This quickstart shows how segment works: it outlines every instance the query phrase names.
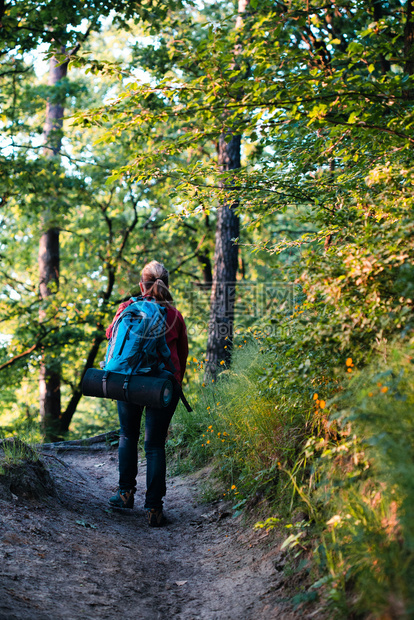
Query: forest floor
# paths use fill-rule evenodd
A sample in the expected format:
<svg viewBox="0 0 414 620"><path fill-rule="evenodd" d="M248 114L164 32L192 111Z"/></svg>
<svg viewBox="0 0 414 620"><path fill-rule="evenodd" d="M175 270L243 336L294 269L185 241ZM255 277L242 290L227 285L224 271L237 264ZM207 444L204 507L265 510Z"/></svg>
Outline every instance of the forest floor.
<svg viewBox="0 0 414 620"><path fill-rule="evenodd" d="M290 599L300 586L300 575L286 573L286 559L275 534L256 530L233 516L223 503L204 504L199 499L203 472L189 476L168 478L165 511L169 523L161 528L149 528L142 507L145 484L145 462L141 462L135 508L127 514L111 510L106 502L117 484L117 450L94 446L94 450L45 454L42 458L54 482L54 494L35 498L17 489L10 497L0 493L0 559L0 620L95 619L126 617L136 620L177 619L229 620L270 619L296 620L300 618L320 617L315 609L294 609Z"/></svg>

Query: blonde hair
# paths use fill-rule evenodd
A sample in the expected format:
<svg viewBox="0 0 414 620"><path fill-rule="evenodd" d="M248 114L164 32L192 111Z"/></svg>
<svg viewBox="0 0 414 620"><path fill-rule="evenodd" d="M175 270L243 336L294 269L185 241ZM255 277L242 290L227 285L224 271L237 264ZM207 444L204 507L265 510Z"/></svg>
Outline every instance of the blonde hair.
<svg viewBox="0 0 414 620"><path fill-rule="evenodd" d="M169 303L173 301L173 299L169 290L169 272L164 266L164 265L154 260L144 266L141 273L141 281L144 286L145 295L153 297L160 302Z"/></svg>

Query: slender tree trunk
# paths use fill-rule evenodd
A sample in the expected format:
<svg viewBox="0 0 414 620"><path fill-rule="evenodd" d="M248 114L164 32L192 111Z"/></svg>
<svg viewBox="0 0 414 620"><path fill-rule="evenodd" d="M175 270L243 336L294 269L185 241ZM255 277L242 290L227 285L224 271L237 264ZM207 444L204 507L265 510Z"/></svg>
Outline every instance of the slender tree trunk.
<svg viewBox="0 0 414 620"><path fill-rule="evenodd" d="M214 377L221 361L229 364L232 348L234 324L234 313L238 259L238 246L232 241L239 236L239 218L235 211L237 204L224 202L220 207L218 211L215 241L214 270L210 306L210 317L207 347L207 377ZM225 136L221 134L218 146L218 161L222 172L240 168L240 151L241 135L232 136L230 142L226 142Z"/></svg>
<svg viewBox="0 0 414 620"><path fill-rule="evenodd" d="M383 0L372 0L374 19L376 22L380 21L383 17L384 12L383 9ZM387 73L390 70L391 64L386 58L384 54L380 54L380 59L382 71L383 73Z"/></svg>
<svg viewBox="0 0 414 620"><path fill-rule="evenodd" d="M78 404L82 396L82 381L87 370L92 367L98 354L101 343L105 340L105 334L103 325L98 321L97 327L97 331L95 336L79 381L73 392L65 410L61 414L59 422L59 428L60 432L66 432L69 428L70 423L75 412ZM112 266L108 271L108 281L107 288L102 297L103 301L106 302L110 299L115 282L115 272ZM135 226L134 224L130 230L131 233Z"/></svg>
<svg viewBox="0 0 414 620"><path fill-rule="evenodd" d="M62 414L59 421L59 431L63 433L68 431L70 423L82 396L82 381L87 370L92 367L98 353L101 344L105 339L104 335L99 335L99 332L95 337L86 362L79 382L73 392L70 400L65 410ZM103 326L98 324L97 329L103 331Z"/></svg>
<svg viewBox="0 0 414 620"><path fill-rule="evenodd" d="M57 219L59 205L49 203L44 210L41 221L41 234L39 246L38 264L39 268L39 295L44 302L59 289L59 229ZM52 57L50 61L49 82L51 93L47 103L44 131L44 156L50 159L59 158L62 136L64 108L64 94L58 94L59 83L67 76L67 62L59 65L57 60ZM60 371L59 356L46 351L43 355L39 380L40 414L43 427L47 435L52 436L57 429L61 409L60 386ZM47 314L44 306L40 312L40 320L45 321ZM62 49L62 54L66 51Z"/></svg>
<svg viewBox="0 0 414 620"><path fill-rule="evenodd" d="M209 256L206 254L197 254L197 259L201 267L203 276L203 282L199 285L204 289L210 289L212 285L212 281L213 279L211 262Z"/></svg>
<svg viewBox="0 0 414 620"><path fill-rule="evenodd" d="M412 0L408 0L406 7L406 21L404 31L404 46L405 66L405 70L409 75L413 75L414 71L414 17L413 4ZM406 98L412 99L414 95L412 88L406 91Z"/></svg>
<svg viewBox="0 0 414 620"><path fill-rule="evenodd" d="M238 263L238 247L232 239L238 238L240 225L238 216L235 211L239 202L228 203L225 199L218 210L215 240L214 268L210 304L210 319L208 329L206 377L210 378L214 377L222 362L226 365L230 362L233 344L234 326L234 316L236 293L236 279ZM228 142L229 135L222 134L219 139L218 146L218 163L221 171L226 172L240 168L241 150L241 135L230 134L232 138ZM243 24L243 17L248 6L249 0L239 0L236 28L240 29ZM236 56L241 50L241 43L237 43L235 51Z"/></svg>

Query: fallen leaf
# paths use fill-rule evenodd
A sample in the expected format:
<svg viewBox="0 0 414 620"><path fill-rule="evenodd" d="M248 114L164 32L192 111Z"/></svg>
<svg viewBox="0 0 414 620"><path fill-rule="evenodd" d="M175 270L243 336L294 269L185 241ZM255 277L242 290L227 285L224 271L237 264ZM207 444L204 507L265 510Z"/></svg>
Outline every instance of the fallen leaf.
<svg viewBox="0 0 414 620"><path fill-rule="evenodd" d="M91 524L83 520L77 520L76 523L77 524L82 526L86 528L97 529L97 526L93 524Z"/></svg>

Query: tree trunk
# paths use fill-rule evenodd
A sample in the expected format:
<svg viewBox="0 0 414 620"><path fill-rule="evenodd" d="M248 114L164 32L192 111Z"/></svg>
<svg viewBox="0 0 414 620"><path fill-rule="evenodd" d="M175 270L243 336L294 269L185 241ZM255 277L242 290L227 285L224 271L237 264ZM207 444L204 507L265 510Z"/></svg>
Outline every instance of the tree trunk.
<svg viewBox="0 0 414 620"><path fill-rule="evenodd" d="M98 353L101 344L104 340L105 336L98 333L95 337L80 379L65 410L62 414L59 421L59 431L63 433L68 431L70 423L75 412L78 404L82 396L82 384L83 378L87 370L92 367ZM98 329L104 330L102 325L98 325Z"/></svg>
<svg viewBox="0 0 414 620"><path fill-rule="evenodd" d="M238 261L238 246L232 240L239 237L239 218L235 211L239 202L230 203L224 200L218 211L215 241L214 268L212 288L210 302L210 317L208 329L206 379L214 378L218 368L221 364L228 365L230 361L233 345L236 280ZM225 140L230 136L221 134L218 144L218 163L221 171L226 172L240 168L241 150L241 136L232 134L229 142ZM243 18L250 0L238 0L238 14L236 22L236 29L240 29L243 24ZM240 53L242 44L239 40L234 51L236 56Z"/></svg>
<svg viewBox="0 0 414 620"><path fill-rule="evenodd" d="M59 422L59 431L62 433L68 431L70 423L75 412L78 404L82 396L82 381L87 370L92 367L98 354L101 343L105 340L105 334L103 325L98 321L97 327L97 331L95 336L79 381L73 392L71 397L64 412L61 414ZM107 288L102 297L104 302L108 302L112 294L115 281L115 272L113 267L110 267L108 271L108 281ZM132 232L136 222L130 226L129 232Z"/></svg>
<svg viewBox="0 0 414 620"><path fill-rule="evenodd" d="M412 0L408 0L406 7L406 21L404 31L404 46L405 66L405 70L409 75L413 75L414 71L414 16ZM406 97L410 99L413 98L413 89L409 89L406 93Z"/></svg>
<svg viewBox="0 0 414 620"><path fill-rule="evenodd" d="M237 203L230 204L224 201L218 211L215 245L214 268L212 289L210 303L210 316L207 349L207 378L214 377L218 366L223 360L227 365L230 361L233 341L235 295L236 289L236 278L238 262L238 246L232 240L239 236L239 218L235 211ZM223 172L240 168L240 157L241 135L232 135L230 142L226 142L225 136L221 134L218 145L218 161L220 168Z"/></svg>
<svg viewBox="0 0 414 620"><path fill-rule="evenodd" d="M55 204L47 204L41 220L41 236L39 246L38 264L39 268L39 290L40 298L45 301L59 289L59 230L56 215L60 206ZM50 61L49 78L48 84L51 88L51 94L48 100L46 110L46 119L44 127L44 156L50 159L59 158L61 147L64 107L64 95L58 93L56 86L67 76L67 62L59 65L57 60L52 57ZM39 380L40 415L44 432L51 438L56 432L61 409L60 386L60 370L59 357L46 351L43 355ZM47 313L44 307L40 312L40 321L45 321ZM62 48L62 54L66 50Z"/></svg>
<svg viewBox="0 0 414 620"><path fill-rule="evenodd" d="M203 281L201 285L200 283L201 288L206 289L211 289L213 277L212 272L211 260L207 254L197 254L197 259L201 267L203 276Z"/></svg>

